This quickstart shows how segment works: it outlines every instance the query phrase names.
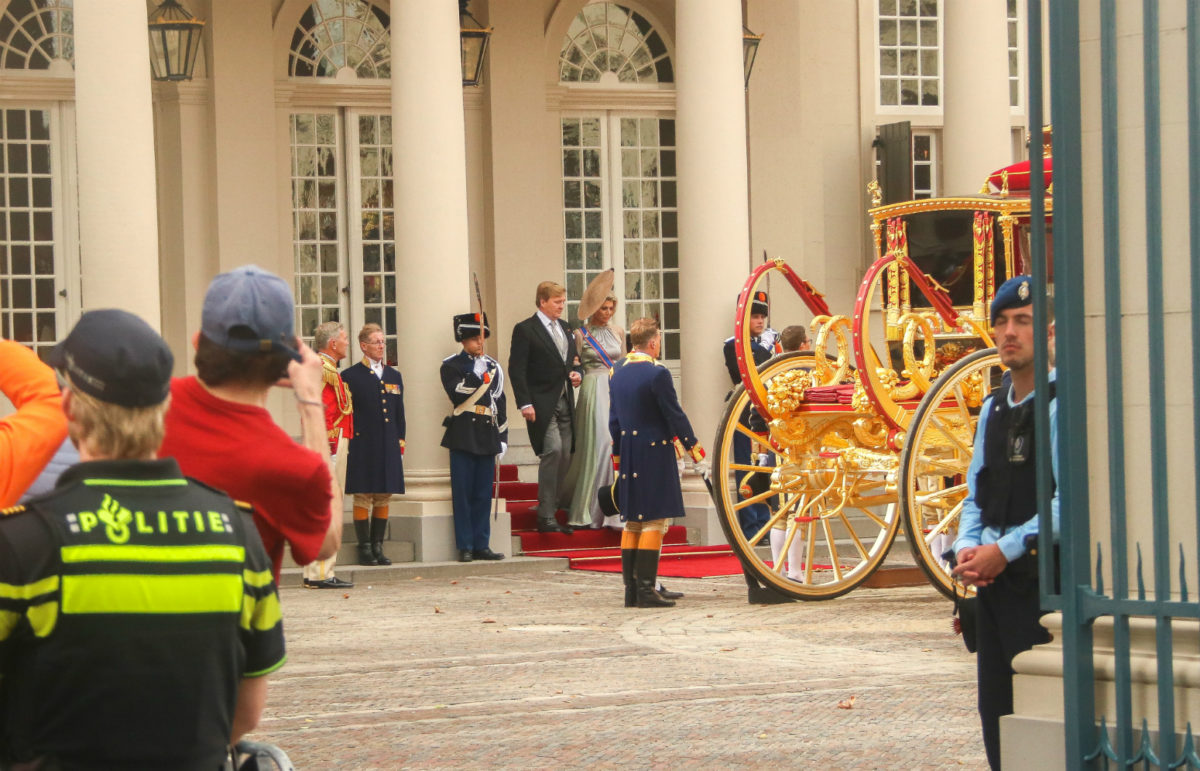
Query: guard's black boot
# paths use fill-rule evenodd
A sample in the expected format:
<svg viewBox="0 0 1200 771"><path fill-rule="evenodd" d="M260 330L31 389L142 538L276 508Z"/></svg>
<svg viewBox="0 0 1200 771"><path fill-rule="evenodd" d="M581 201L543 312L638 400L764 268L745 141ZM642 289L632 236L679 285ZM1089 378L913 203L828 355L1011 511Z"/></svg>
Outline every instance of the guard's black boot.
<svg viewBox="0 0 1200 771"><path fill-rule="evenodd" d="M388 520L383 518L379 518L373 517L370 521L370 542L372 555L378 565L388 565L393 564L391 560L385 556L382 550L382 544L386 531Z"/></svg>
<svg viewBox="0 0 1200 771"><path fill-rule="evenodd" d="M635 557L637 607L641 608L658 607L671 607L675 605L674 600L668 600L660 596L655 588L659 554L659 550L638 549Z"/></svg>
<svg viewBox="0 0 1200 771"><path fill-rule="evenodd" d="M373 566L379 564L374 556L370 541L369 531L370 525L368 519L355 519L354 523L357 542L356 547L358 564L365 566Z"/></svg>
<svg viewBox="0 0 1200 771"><path fill-rule="evenodd" d="M757 579L743 566L744 577L748 588L748 604L780 604L794 601L794 598L779 592L772 587L760 585Z"/></svg>
<svg viewBox="0 0 1200 771"><path fill-rule="evenodd" d="M633 549L621 549L622 568L622 572L625 594L624 607L635 607L637 604L637 588L635 579L636 573L635 568L637 550Z"/></svg>

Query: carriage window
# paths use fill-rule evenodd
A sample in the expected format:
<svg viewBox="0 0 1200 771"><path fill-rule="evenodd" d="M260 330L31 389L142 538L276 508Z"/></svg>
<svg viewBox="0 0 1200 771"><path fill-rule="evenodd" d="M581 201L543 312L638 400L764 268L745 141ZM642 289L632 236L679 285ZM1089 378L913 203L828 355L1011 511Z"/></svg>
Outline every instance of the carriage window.
<svg viewBox="0 0 1200 771"><path fill-rule="evenodd" d="M879 104L887 106L936 106L940 104L940 45L939 0L878 0L878 50Z"/></svg>
<svg viewBox="0 0 1200 771"><path fill-rule="evenodd" d="M970 306L974 299L973 245L972 229L974 212L968 211L937 211L913 214L906 217L909 256L920 269L949 291L951 302L957 306ZM913 306L928 307L929 302L914 291Z"/></svg>

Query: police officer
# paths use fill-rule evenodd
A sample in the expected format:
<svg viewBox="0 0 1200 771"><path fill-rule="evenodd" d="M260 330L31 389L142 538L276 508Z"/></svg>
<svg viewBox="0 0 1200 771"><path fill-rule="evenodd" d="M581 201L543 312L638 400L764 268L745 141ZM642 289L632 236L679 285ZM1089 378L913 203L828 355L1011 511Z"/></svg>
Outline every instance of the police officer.
<svg viewBox="0 0 1200 771"><path fill-rule="evenodd" d="M1032 306L1033 282L1029 276L1017 276L1005 282L996 292L989 312L1000 360L1009 370L1012 384L999 386L982 405L974 443L974 453L967 475L968 494L963 504L958 535L953 548L958 563L953 572L966 584L977 587L976 633L978 702L987 757L992 769L1000 769L999 717L1013 712L1012 659L1019 653L1050 640L1049 632L1038 623L1041 615L1036 556L1030 552L1039 531L1032 415L1035 383L1034 350L1035 321ZM1049 393L1051 465L1057 479L1055 383L1052 370ZM1054 532L1058 533L1059 501L1056 487L1050 509ZM1047 335L1053 343L1052 315Z"/></svg>
<svg viewBox="0 0 1200 771"><path fill-rule="evenodd" d="M284 664L284 641L271 565L250 515L223 494L184 477L173 459L155 459L161 442L173 357L163 341L145 322L121 310L88 311L48 358L64 382L63 409L82 461L63 472L55 489L0 517L0 609L7 620L0 628L0 766L218 769L227 757L229 744L258 723L266 693L266 674Z"/></svg>
<svg viewBox="0 0 1200 771"><path fill-rule="evenodd" d="M462 351L443 360L440 371L442 384L452 403L452 412L443 422L446 429L441 445L449 449L455 535L460 562L470 562L476 559L499 560L505 556L490 549L490 509L496 460L506 452L508 435L503 371L497 361L484 353L484 339L490 336L486 315L468 313L453 316L454 338L463 345Z"/></svg>

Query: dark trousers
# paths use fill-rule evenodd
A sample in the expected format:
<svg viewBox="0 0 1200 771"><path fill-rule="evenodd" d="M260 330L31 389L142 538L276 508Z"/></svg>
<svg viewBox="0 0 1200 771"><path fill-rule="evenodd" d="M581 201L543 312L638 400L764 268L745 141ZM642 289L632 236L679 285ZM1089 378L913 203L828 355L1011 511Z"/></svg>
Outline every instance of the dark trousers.
<svg viewBox="0 0 1200 771"><path fill-rule="evenodd" d="M766 524L770 516L770 511L766 501L746 506L738 510L738 518L745 538L749 540ZM741 432L737 432L733 438L733 452L734 462L740 464L757 464L757 452L752 452L760 448ZM743 425L749 425L749 414L754 406L749 406L743 414L739 422ZM740 481L746 472L738 471L735 475L736 480ZM744 500L739 490L737 497L738 501Z"/></svg>
<svg viewBox="0 0 1200 771"><path fill-rule="evenodd" d="M450 450L450 470L455 537L457 549L475 551L488 548L490 539L490 513L495 462L495 455L482 455L456 450Z"/></svg>
<svg viewBox="0 0 1200 771"><path fill-rule="evenodd" d="M999 718L1013 713L1013 675L1012 660L1018 654L1051 639L1049 632L1038 623L1041 616L1035 558L1027 554L1011 563L997 578L992 585L979 589L976 626L977 648L978 706L987 758L992 769L1001 769Z"/></svg>
<svg viewBox="0 0 1200 771"><path fill-rule="evenodd" d="M563 494L561 488L571 462L573 435L572 413L565 386L564 390L557 403L554 414L547 428L543 443L542 452L539 456L538 489L538 502L537 515L540 522L553 522Z"/></svg>

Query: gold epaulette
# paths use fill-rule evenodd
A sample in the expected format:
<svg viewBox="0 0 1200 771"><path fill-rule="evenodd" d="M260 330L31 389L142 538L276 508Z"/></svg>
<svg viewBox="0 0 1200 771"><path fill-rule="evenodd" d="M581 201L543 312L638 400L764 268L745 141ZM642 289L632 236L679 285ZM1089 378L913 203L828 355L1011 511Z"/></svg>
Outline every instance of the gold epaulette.
<svg viewBox="0 0 1200 771"><path fill-rule="evenodd" d="M323 369L323 380L325 384L336 388L341 384L341 380L337 370L326 363Z"/></svg>
<svg viewBox="0 0 1200 771"><path fill-rule="evenodd" d="M0 516L8 516L24 512L27 508L23 505L16 505L8 508L0 509Z"/></svg>

